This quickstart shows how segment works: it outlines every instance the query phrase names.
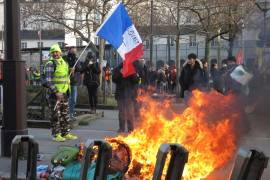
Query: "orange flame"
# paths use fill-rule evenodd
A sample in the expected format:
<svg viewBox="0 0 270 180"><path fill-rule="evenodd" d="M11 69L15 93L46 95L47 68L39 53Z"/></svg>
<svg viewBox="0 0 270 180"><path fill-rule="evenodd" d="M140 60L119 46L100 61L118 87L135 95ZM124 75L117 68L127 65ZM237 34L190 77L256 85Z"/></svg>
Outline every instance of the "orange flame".
<svg viewBox="0 0 270 180"><path fill-rule="evenodd" d="M183 145L189 152L188 162L185 167L183 176L185 180L198 179L206 178L212 172L216 169L225 165L232 157L236 149L236 135L234 129L234 124L240 115L233 107L234 99L232 95L224 96L216 92L203 93L196 90L189 102L189 106L180 113L175 112L173 104L168 100L162 102L158 102L149 96L145 95L138 98L143 106L140 111L141 121L140 126L127 136L119 136L114 138L125 142L130 148L132 152L132 161L129 170L133 169L135 164L141 163L140 175L141 179L152 179L156 159L156 155L161 144L166 143L177 143Z"/></svg>

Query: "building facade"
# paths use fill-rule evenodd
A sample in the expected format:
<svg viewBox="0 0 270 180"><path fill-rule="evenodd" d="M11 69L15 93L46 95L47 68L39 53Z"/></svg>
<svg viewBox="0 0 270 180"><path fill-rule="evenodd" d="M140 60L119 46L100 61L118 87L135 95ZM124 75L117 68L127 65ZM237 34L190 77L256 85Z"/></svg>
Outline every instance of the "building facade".
<svg viewBox="0 0 270 180"><path fill-rule="evenodd" d="M81 37L75 32L56 23L41 21L42 13L39 17L23 18L21 20L21 48L24 49L32 48L49 47L53 44L58 43L63 46L83 46L87 45L87 42L83 41ZM180 25L181 29L180 44L180 58L184 60L189 53L196 53L201 60L204 56L205 52L205 37L197 31L191 14L187 12L183 12L181 15L181 20ZM163 32L159 22L154 22L154 28L153 57L153 62L157 62L159 60L167 61L171 60L175 60L176 51L175 42L176 36L172 33L168 33L174 28L170 28ZM235 41L233 54L236 55L240 48L243 48L245 52L245 58L256 58L258 35L262 30L262 26L256 25L258 27L246 27L238 36ZM85 8L80 11L76 11L70 7L71 11L64 11L63 17L68 22L64 22L68 24L76 23L74 27L86 27L82 24L85 22ZM228 42L222 39L219 44L216 37L211 43L210 50L210 59L218 59L218 50L220 50L220 55L221 59L225 59L228 54ZM95 11L91 11L89 15L93 20L88 27L90 31L90 39L94 44L99 45L98 37L95 36L95 32L98 27L97 24L101 24L101 16L99 12ZM144 45L144 58L148 60L150 59L149 27L149 22L145 24L145 29L137 27L142 37ZM0 0L0 56L3 56L4 42L4 13L3 0ZM23 8L23 3L44 2L55 2L57 1L45 0L23 0L21 4ZM87 38L89 30L81 28L79 32L83 33ZM65 6L66 9L70 9L68 7L59 1L57 6ZM111 57L110 55L106 54L105 60ZM187 26L190 30L185 30L185 26ZM134 19L135 24L138 19ZM261 20L259 24L263 24ZM29 23L33 21L36 23Z"/></svg>

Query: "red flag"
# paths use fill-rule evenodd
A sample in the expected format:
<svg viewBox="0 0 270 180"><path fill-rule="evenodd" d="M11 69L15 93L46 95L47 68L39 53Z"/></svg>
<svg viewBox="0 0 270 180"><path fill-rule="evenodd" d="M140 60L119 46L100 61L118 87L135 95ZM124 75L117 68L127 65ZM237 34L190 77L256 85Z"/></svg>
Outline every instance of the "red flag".
<svg viewBox="0 0 270 180"><path fill-rule="evenodd" d="M242 48L238 51L238 52L236 56L236 63L240 65L241 64L243 64L244 58L244 52Z"/></svg>

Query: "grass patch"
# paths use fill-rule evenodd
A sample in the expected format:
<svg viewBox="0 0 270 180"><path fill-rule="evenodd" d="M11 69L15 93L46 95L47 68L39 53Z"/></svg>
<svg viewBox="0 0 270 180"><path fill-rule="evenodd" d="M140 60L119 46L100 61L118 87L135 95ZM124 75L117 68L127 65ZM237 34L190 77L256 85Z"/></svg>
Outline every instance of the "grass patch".
<svg viewBox="0 0 270 180"><path fill-rule="evenodd" d="M82 126L86 126L89 125L89 120L83 119L79 121L78 125Z"/></svg>
<svg viewBox="0 0 270 180"><path fill-rule="evenodd" d="M84 126L89 125L90 122L97 119L101 118L105 115L104 114L103 112L99 112L95 114L85 114L77 117L78 124Z"/></svg>

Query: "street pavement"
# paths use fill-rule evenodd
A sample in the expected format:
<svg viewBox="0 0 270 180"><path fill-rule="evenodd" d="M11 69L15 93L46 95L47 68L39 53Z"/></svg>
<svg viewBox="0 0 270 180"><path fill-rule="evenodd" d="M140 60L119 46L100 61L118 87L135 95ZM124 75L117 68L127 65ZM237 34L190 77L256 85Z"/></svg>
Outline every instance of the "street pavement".
<svg viewBox="0 0 270 180"><path fill-rule="evenodd" d="M250 126L250 130L248 134L243 137L242 136L239 140L238 150L239 148L248 149L255 149L261 151L263 151L266 156L269 157L270 155L270 122L268 118L269 117L257 115L249 115L248 117L248 121ZM223 167L216 171L211 176L206 179L208 180L227 180L231 172L232 166L233 168L234 159L225 167ZM263 175L261 179L262 180L269 180L270 178L270 169L268 166L264 171Z"/></svg>
<svg viewBox="0 0 270 180"><path fill-rule="evenodd" d="M28 134L33 135L35 139L39 145L39 153L45 156L42 161L38 161L38 164L50 164L50 160L52 156L56 151L59 146L64 145L68 145L73 146L81 142L85 142L89 139L103 139L106 137L113 137L117 135L118 123L118 111L114 110L105 110L104 117L96 120L90 121L89 125L85 126L80 126L76 127L71 131L79 137L77 140L72 140L64 142L56 142L52 141L50 134L50 129L32 128L28 128ZM9 177L10 171L10 166L11 162L10 158L0 157L0 177ZM19 165L19 173L18 177L25 177L25 166L26 162L22 161Z"/></svg>
<svg viewBox="0 0 270 180"><path fill-rule="evenodd" d="M38 164L50 164L50 159L52 155L57 149L61 145L70 145L72 146L81 142L84 142L88 139L103 139L106 137L113 137L117 135L118 123L118 110L105 110L103 118L90 122L89 125L76 127L72 132L79 136L78 140L63 142L64 143L54 142L51 140L50 133L49 129L29 128L29 134L33 135L36 140L39 144L39 153L44 155L45 157L43 160L38 162ZM255 148L261 150L268 156L270 156L270 133L269 128L270 123L268 122L266 117L261 117L257 115L250 115L248 119L251 129L249 133L244 137L240 139L239 147L250 149L251 148ZM227 180L233 165L233 159L227 166L215 171L207 180ZM10 158L0 157L0 176L5 177L9 176L10 172ZM24 177L25 167L25 163L23 160L19 165L19 176ZM270 170L268 167L264 172L262 180L266 180L270 179Z"/></svg>

